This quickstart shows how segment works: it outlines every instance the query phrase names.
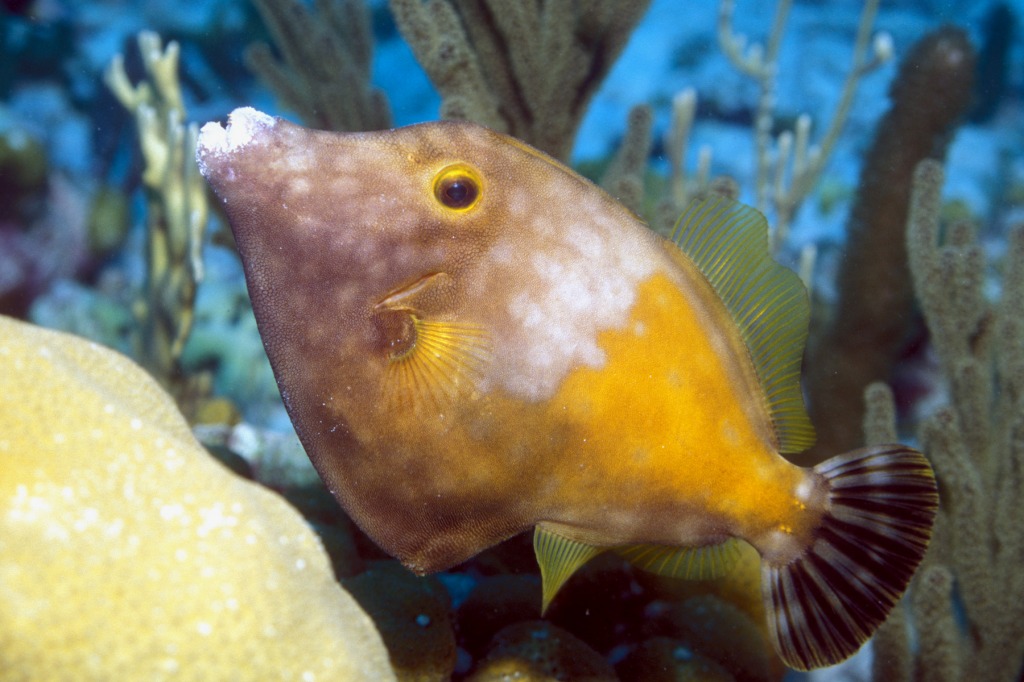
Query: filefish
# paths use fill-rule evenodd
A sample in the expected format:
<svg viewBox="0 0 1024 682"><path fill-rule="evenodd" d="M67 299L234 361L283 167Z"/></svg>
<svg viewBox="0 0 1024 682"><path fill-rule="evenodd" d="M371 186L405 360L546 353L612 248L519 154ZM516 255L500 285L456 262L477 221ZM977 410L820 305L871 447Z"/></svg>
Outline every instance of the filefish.
<svg viewBox="0 0 1024 682"><path fill-rule="evenodd" d="M379 545L419 575L446 569L517 533L533 528L545 609L574 571L600 552L617 552L642 568L666 575L706 578L727 570L744 541L760 552L768 629L785 664L808 670L846 659L869 638L901 596L926 550L937 505L934 475L924 455L898 443L871 447L835 457L813 468L799 468L781 455L806 449L814 439L800 389L800 366L810 311L800 279L769 256L766 221L756 210L720 197L694 201L684 210L671 240L658 236L634 214L574 171L522 142L468 122L445 121L375 132L338 133L310 130L244 107L233 112L226 127L212 121L202 128L196 149L199 168L221 200L238 245L258 326L288 412L312 463L348 514Z"/></svg>

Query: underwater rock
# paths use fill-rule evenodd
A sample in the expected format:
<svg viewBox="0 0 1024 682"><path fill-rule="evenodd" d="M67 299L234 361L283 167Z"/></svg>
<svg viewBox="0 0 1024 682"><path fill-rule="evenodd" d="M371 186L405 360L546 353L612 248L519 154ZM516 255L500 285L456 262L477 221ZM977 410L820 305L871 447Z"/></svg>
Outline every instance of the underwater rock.
<svg viewBox="0 0 1024 682"><path fill-rule="evenodd" d="M615 667L621 682L734 682L735 678L722 666L697 652L683 642L665 637L657 637L643 643Z"/></svg>
<svg viewBox="0 0 1024 682"><path fill-rule="evenodd" d="M86 217L88 202L85 192L74 182L58 173L48 179L44 195L39 198L40 205L31 217L12 221L0 216L0 314L24 318L33 302L60 278L77 276L91 256L88 251L86 232ZM0 196L9 204L15 199L0 183ZM0 168L0 178L5 170Z"/></svg>
<svg viewBox="0 0 1024 682"><path fill-rule="evenodd" d="M134 320L128 307L114 298L115 292L124 291L127 284L123 278L112 276L103 278L96 288L92 288L74 279L63 277L56 280L44 294L34 299L28 311L27 320L41 327L56 329L90 340L123 353L130 352L129 336ZM0 271L5 266L0 262Z"/></svg>
<svg viewBox="0 0 1024 682"><path fill-rule="evenodd" d="M343 526L312 523L312 527L322 542L330 560L335 577L340 580L358 575L364 570L365 564L357 551L354 539L349 529Z"/></svg>
<svg viewBox="0 0 1024 682"><path fill-rule="evenodd" d="M488 655L475 672L468 678L468 682L504 682L508 680L520 680L526 682L614 682L618 680L613 669L603 657L578 638L564 630L544 621L529 621L507 627L498 633L492 641Z"/></svg>
<svg viewBox="0 0 1024 682"><path fill-rule="evenodd" d="M460 642L473 655L479 654L495 634L505 627L524 620L534 620L540 617L541 584L536 575L499 575L483 578L459 608L457 613Z"/></svg>
<svg viewBox="0 0 1024 682"><path fill-rule="evenodd" d="M373 563L368 570L354 578L344 581L343 585L375 622L386 645L399 682L443 682L449 680L456 663L456 646L449 595L436 577L418 577L410 573L394 560Z"/></svg>
<svg viewBox="0 0 1024 682"><path fill-rule="evenodd" d="M681 603L654 604L649 611L649 619L644 629L652 637L667 636L685 643L693 650L718 663L739 680L765 682L782 679L785 669L774 653L764 630L739 608L712 595L694 596Z"/></svg>
<svg viewBox="0 0 1024 682"><path fill-rule="evenodd" d="M666 679L718 679L717 673L703 677L703 660L714 661L738 680L780 680L786 670L783 663L768 645L771 635L766 621L760 585L761 576L760 559L753 547L745 545L740 548L737 564L724 575L708 580L677 580L661 577L645 571L637 571L636 579L653 599L643 615L641 630L649 639L639 648L647 651L641 657L641 661L667 656L665 644L647 644L667 637L674 644L671 651L683 657L679 665L679 677ZM734 652L736 641L745 641L743 652ZM637 676L630 677L619 670L624 679L645 679ZM685 645L685 650L692 653L684 655L677 645ZM647 663L637 662L641 671Z"/></svg>
<svg viewBox="0 0 1024 682"><path fill-rule="evenodd" d="M362 573L366 567L357 547L354 535L356 531L353 525L340 509L331 495L318 480L310 484L287 487L280 491L283 497L305 518L319 537L330 558L335 575L338 579L349 578Z"/></svg>
<svg viewBox="0 0 1024 682"><path fill-rule="evenodd" d="M273 493L229 473L199 446L171 399L140 367L114 352L78 338L0 317L0 494L0 678L7 680L73 679L106 680L394 679L383 644L370 619L335 581L322 546L297 513Z"/></svg>
<svg viewBox="0 0 1024 682"><path fill-rule="evenodd" d="M532 533L526 532L514 536L478 554L465 564L474 571L484 576L511 574L537 574L537 564L533 548Z"/></svg>

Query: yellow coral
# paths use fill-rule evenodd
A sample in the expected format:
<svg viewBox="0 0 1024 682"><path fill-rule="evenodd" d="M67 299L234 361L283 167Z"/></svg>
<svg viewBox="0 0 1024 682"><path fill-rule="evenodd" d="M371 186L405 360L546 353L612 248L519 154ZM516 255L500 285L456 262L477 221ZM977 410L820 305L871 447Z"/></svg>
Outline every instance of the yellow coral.
<svg viewBox="0 0 1024 682"><path fill-rule="evenodd" d="M385 648L370 619L334 580L322 546L297 513L273 493L236 477L205 454L193 437L170 397L140 368L122 356L78 338L0 317L0 678L6 680L252 679L307 680L394 679Z"/></svg>

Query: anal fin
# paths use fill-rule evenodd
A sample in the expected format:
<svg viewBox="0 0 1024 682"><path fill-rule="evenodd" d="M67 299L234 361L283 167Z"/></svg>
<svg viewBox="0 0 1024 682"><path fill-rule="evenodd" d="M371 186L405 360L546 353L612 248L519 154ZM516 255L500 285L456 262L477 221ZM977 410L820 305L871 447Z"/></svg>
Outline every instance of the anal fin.
<svg viewBox="0 0 1024 682"><path fill-rule="evenodd" d="M729 539L720 543L696 547L682 547L659 545L636 545L618 548L614 551L639 568L662 576L694 580L708 580L717 578L729 572L736 564L740 556L740 541L736 539Z"/></svg>

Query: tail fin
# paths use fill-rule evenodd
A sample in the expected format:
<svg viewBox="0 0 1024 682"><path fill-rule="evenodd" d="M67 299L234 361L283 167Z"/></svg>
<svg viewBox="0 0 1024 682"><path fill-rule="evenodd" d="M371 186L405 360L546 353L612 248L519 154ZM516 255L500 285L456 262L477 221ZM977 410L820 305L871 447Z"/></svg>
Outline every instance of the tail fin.
<svg viewBox="0 0 1024 682"><path fill-rule="evenodd" d="M854 451L819 464L814 470L824 478L828 486L828 506L807 550L784 566L763 562L762 589L775 646L786 665L802 671L834 664L852 655L867 641L901 597L928 546L938 501L933 471L923 454L901 445L883 445Z"/></svg>

